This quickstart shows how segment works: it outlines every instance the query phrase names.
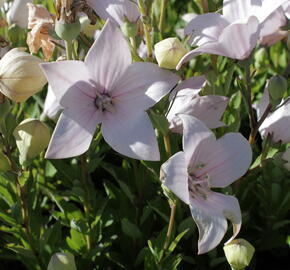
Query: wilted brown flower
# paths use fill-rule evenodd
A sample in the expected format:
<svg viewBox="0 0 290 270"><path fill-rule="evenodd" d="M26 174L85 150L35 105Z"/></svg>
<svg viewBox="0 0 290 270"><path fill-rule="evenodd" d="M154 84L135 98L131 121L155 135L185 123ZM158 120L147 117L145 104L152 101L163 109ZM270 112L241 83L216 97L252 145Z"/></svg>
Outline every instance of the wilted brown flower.
<svg viewBox="0 0 290 270"><path fill-rule="evenodd" d="M29 47L30 52L35 53L41 48L43 52L45 60L48 61L51 57L54 51L55 45L52 41L55 40L49 35L49 31L53 29L54 21L52 16L44 6L40 5L36 5L29 3L27 5L29 10L28 25L28 29L32 29L27 36L27 43Z"/></svg>

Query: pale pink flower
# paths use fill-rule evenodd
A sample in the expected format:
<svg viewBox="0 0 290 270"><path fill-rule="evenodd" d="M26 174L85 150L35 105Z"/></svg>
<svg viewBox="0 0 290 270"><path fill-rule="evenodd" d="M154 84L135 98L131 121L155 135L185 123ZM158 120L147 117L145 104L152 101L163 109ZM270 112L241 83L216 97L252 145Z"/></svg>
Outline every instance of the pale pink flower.
<svg viewBox="0 0 290 270"><path fill-rule="evenodd" d="M252 153L251 148L247 140L240 133L229 133L217 140L214 135L203 123L193 116L185 115L179 115L183 123L184 130L183 134L183 152L178 152L165 163L161 166L161 179L166 187L170 190L185 203L189 205L192 216L198 227L199 232L198 249L199 254L205 253L216 247L220 242L224 236L227 230L227 218L233 223L233 235L230 241L237 236L241 226L241 213L238 201L235 197L215 192L210 188L221 188L226 187L246 173L251 163L252 157Z"/></svg>
<svg viewBox="0 0 290 270"><path fill-rule="evenodd" d="M179 69L181 65L187 62L194 57L200 54L205 53L220 55L235 59L242 60L248 57L256 45L260 37L260 30L265 19L281 6L286 0L224 0L223 11L223 15L216 13L209 13L198 16L191 20L185 29L185 34L191 35L190 41L192 46L197 46L199 47L189 52L181 59L176 68Z"/></svg>
<svg viewBox="0 0 290 270"><path fill-rule="evenodd" d="M191 115L197 118L203 122L207 127L211 128L215 128L225 125L220 120L220 119L226 108L228 102L228 98L223 96L214 95L200 96L199 93L202 88L206 85L206 80L204 76L196 76L198 77L193 77L179 84L176 95L172 102L171 108L167 116L169 123L169 127L172 132L182 133L182 122L178 114L186 114Z"/></svg>
<svg viewBox="0 0 290 270"><path fill-rule="evenodd" d="M271 139L275 142L279 142L288 143L290 142L290 100L286 102L282 100L280 105L278 105L278 108L271 113L270 112L258 130L263 138L267 137L267 135L271 135ZM263 95L258 105L254 106L257 112L257 116L258 120L259 120L265 111L270 102L269 91L268 93L267 84Z"/></svg>
<svg viewBox="0 0 290 270"><path fill-rule="evenodd" d="M101 18L106 19L110 18L110 19L114 21L121 26L124 22L128 21L132 23L136 23L140 16L140 14L136 0L87 0L87 2L95 11Z"/></svg>
<svg viewBox="0 0 290 270"><path fill-rule="evenodd" d="M88 150L97 125L101 123L102 134L106 142L119 153L136 159L153 160L159 160L159 150L154 130L149 118L145 111L154 105L177 84L179 77L168 71L161 69L156 65L151 63L132 63L129 47L120 30L113 21L108 20L99 36L89 51L84 62L78 61L65 61L43 64L42 67L56 96L64 110L59 119L46 154L46 158L65 158L79 155Z"/></svg>

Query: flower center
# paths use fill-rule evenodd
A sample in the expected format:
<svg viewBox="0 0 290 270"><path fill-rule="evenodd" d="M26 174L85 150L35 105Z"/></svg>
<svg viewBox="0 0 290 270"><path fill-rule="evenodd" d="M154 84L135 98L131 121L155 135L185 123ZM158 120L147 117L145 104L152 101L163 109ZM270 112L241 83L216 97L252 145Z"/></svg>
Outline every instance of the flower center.
<svg viewBox="0 0 290 270"><path fill-rule="evenodd" d="M107 94L103 94L97 93L97 96L95 100L95 105L97 108L97 109L102 111L103 112L105 111L114 112L116 111L114 107L112 98Z"/></svg>
<svg viewBox="0 0 290 270"><path fill-rule="evenodd" d="M196 177L195 173L196 171L197 170L204 167L204 164L201 164L193 168L188 168L188 185L190 193L190 194L193 198L196 197L202 197L203 199L207 199L207 195L210 190L208 182L209 178L209 175L207 174L203 174L202 176Z"/></svg>

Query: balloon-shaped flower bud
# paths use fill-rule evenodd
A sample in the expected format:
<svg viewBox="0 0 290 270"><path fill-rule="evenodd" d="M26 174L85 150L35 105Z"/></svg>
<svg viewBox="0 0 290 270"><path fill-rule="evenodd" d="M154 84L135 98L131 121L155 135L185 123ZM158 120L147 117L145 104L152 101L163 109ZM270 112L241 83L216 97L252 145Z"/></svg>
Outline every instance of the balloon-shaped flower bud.
<svg viewBox="0 0 290 270"><path fill-rule="evenodd" d="M11 163L7 156L1 151L3 150L0 150L0 171L5 172L11 170Z"/></svg>
<svg viewBox="0 0 290 270"><path fill-rule="evenodd" d="M58 36L62 39L66 41L71 41L77 38L81 30L81 25L79 19L76 19L76 21L72 23L64 22L66 21L60 20L56 21L55 26L55 31Z"/></svg>
<svg viewBox="0 0 290 270"><path fill-rule="evenodd" d="M160 67L170 69L175 69L177 64L180 60L187 52L187 51L182 44L178 38L167 38L155 44L155 47L154 45L156 59Z"/></svg>
<svg viewBox="0 0 290 270"><path fill-rule="evenodd" d="M51 137L49 128L42 122L37 119L31 118L23 121L15 128L13 134L16 140L16 144L20 153L19 159L21 164L24 165L28 164L31 160L37 156L44 150L45 150L49 143Z"/></svg>
<svg viewBox="0 0 290 270"><path fill-rule="evenodd" d="M271 100L276 101L281 99L286 91L287 91L287 81L283 76L279 75L275 75L269 80L268 85L268 89L270 96Z"/></svg>
<svg viewBox="0 0 290 270"><path fill-rule="evenodd" d="M75 263L74 256L70 253L55 253L51 258L47 270L75 270L77 269Z"/></svg>
<svg viewBox="0 0 290 270"><path fill-rule="evenodd" d="M15 48L6 53L0 61L0 91L6 96L12 100L16 102L24 102L31 96L37 92L41 90L47 81L42 70L41 69L39 64L42 63L42 60L34 56L27 53L21 48Z"/></svg>
<svg viewBox="0 0 290 270"><path fill-rule="evenodd" d="M229 243L224 246L224 251L228 262L231 266L233 270L240 270L245 269L245 267L249 265L253 256L255 249L249 242L244 239L235 239Z"/></svg>

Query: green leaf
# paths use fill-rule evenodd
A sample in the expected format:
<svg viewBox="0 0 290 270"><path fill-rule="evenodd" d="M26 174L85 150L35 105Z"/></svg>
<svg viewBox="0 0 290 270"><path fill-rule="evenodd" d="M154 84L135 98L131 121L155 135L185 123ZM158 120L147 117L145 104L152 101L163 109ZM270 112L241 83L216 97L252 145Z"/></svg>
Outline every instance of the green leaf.
<svg viewBox="0 0 290 270"><path fill-rule="evenodd" d="M137 239L142 237L142 234L138 227L127 219L125 217L121 222L122 230L126 235L134 239Z"/></svg>
<svg viewBox="0 0 290 270"><path fill-rule="evenodd" d="M164 115L155 113L153 110L149 110L149 115L153 125L156 128L164 135L167 135L169 130L169 124L167 119Z"/></svg>
<svg viewBox="0 0 290 270"><path fill-rule="evenodd" d="M190 229L186 229L186 230L182 232L179 234L178 235L170 245L168 249L170 252L173 252L179 242L182 238L189 230Z"/></svg>

